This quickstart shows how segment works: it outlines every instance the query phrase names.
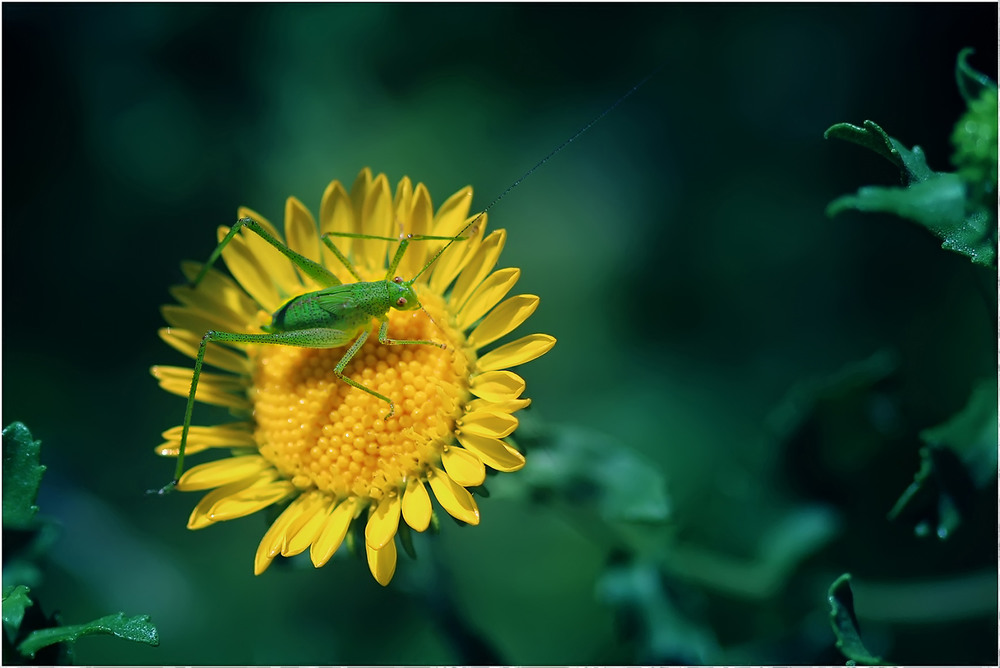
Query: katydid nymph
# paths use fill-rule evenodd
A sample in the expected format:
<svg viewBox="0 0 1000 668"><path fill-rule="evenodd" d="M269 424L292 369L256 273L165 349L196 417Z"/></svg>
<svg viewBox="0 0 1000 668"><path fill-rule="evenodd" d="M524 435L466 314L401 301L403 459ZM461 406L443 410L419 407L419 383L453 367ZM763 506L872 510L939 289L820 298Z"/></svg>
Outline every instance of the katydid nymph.
<svg viewBox="0 0 1000 668"><path fill-rule="evenodd" d="M429 340L394 339L389 337L389 312L393 310L408 311L422 308L413 285L452 244L467 240L466 235L492 207L536 170L588 130L644 84L652 73L630 89L616 101L532 167L497 196L455 236L403 235L392 237L343 232L327 232L319 238L357 282L345 284L323 265L292 250L269 232L261 223L249 217L240 218L220 242L190 285L195 288L204 278L213 264L240 230L246 230L258 236L285 256L301 274L313 280L321 288L286 300L272 315L270 324L261 328L266 333L254 334L211 330L205 333L198 348L177 453L177 462L172 482L155 492L163 494L176 487L184 470L184 456L191 424L194 403L208 344L259 344L328 349L348 347L333 371L337 378L358 391L363 391L388 404L388 411L383 419L391 419L395 412L394 400L347 376L344 371L369 337L373 320L379 321L378 340L381 345L418 345L446 347L445 343ZM376 281L364 281L347 256L336 247L330 237L392 241L398 244L384 278ZM442 241L446 242L416 274L407 280L395 274L409 244L424 241Z"/></svg>
<svg viewBox="0 0 1000 668"><path fill-rule="evenodd" d="M224 249L243 227L254 233L287 257L300 271L320 285L321 289L290 298L273 313L270 325L262 327L264 334L235 333L210 330L204 334L198 349L185 411L174 479L157 492L162 495L174 488L180 479L196 394L208 343L264 344L326 349L349 346L334 369L338 379L387 403L389 410L384 419L391 419L395 412L395 405L392 399L348 377L343 372L368 338L373 319L381 322L377 339L381 345L431 345L446 349L446 344L429 340L392 339L388 337L389 309L408 311L422 308L412 284L455 242L467 240L463 235L483 217L485 211L469 221L457 237L407 234L401 238L342 232L328 232L319 237L358 282L345 284L324 266L294 251L272 235L258 221L248 217L239 219L221 241L191 283L192 288L197 287ZM383 280L364 281L349 259L335 246L330 237L394 241L400 242ZM410 242L430 240L448 241L409 281L394 275Z"/></svg>

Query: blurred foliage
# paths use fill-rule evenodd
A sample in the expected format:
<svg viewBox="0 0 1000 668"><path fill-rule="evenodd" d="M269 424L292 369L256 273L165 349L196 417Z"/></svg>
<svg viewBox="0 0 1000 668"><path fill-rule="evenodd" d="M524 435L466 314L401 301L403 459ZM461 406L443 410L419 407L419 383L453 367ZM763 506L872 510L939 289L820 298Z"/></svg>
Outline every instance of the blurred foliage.
<svg viewBox="0 0 1000 668"><path fill-rule="evenodd" d="M25 424L16 422L3 429L3 604L3 663L50 665L72 663L74 642L84 635L106 634L158 646L157 630L150 624L148 615L127 618L121 613L106 616L87 623L69 626L60 625L57 616L47 617L36 608L26 581L33 585L41 579L36 566L27 564L41 556L40 552L51 543L52 533L44 530L52 524L45 520L36 520L37 507L35 502L45 467L40 464L40 441L33 440Z"/></svg>
<svg viewBox="0 0 1000 668"><path fill-rule="evenodd" d="M926 446L920 449L921 465L913 481L890 512L890 518L895 518L903 514L920 514L915 529L918 536L935 535L944 540L955 530L974 502L977 491L989 486L996 476L998 463L998 437L997 382L991 378L976 385L967 405L945 423L933 428L923 430L919 436Z"/></svg>
<svg viewBox="0 0 1000 668"><path fill-rule="evenodd" d="M4 584L13 565L33 600L58 601L66 619L99 619L108 610L149 610L164 641L159 647L94 638L76 644L76 659L91 664L626 664L631 663L842 664L824 598L837 575L850 571L866 648L900 663L993 663L996 645L995 476L988 476L989 378L996 370L996 273L985 234L995 222L995 123L995 6L986 4L724 5L44 5L4 3L5 125L3 412L44 437L46 474L37 504L63 524L58 548L25 559L18 543L4 541ZM524 472L487 478L481 525L408 536L416 559L382 590L345 549L320 570L295 557L255 579L251 559L267 521L264 515L194 533L184 528L194 497L144 495L168 480L170 465L152 455L160 432L180 422L184 405L147 378L150 364L189 364L154 335L182 259L204 259L241 204L279 221L286 196L295 195L314 210L328 181L350 179L364 166L426 183L437 204L468 183L482 206L654 69L657 75L490 210L490 224L509 230L501 262L522 268L518 289L542 296L531 325L560 339L554 352L523 370L532 404L515 436L529 458ZM939 206L930 234L886 216L879 224L846 210L831 222L822 207L838 194L884 178L883 166L817 134L845 117L880 119L845 131L924 180L897 189L895 207L922 217L907 191ZM911 529L951 517L948 540L920 540ZM895 522L886 517L910 484L918 486ZM969 45L977 55L959 58L959 95L951 94L956 54ZM956 172L943 176L929 166L951 152ZM54 540L52 526L37 519L33 541ZM976 256L939 251L948 242ZM23 607L24 626L40 606ZM923 451L926 473L912 476Z"/></svg>
<svg viewBox="0 0 1000 668"><path fill-rule="evenodd" d="M959 88L970 107L956 125L951 138L956 147L952 162L959 168L956 173L935 172L930 169L923 151L917 145L911 150L887 135L875 122L865 120L863 129L843 122L828 129L824 136L847 140L869 148L892 162L900 169L906 188L865 187L853 196L840 197L829 205L828 214L833 215L850 209L893 213L921 224L943 240L942 247L966 255L975 263L995 268L997 249L997 165L998 113L996 84L966 64L972 49L965 49L959 55L956 73Z"/></svg>

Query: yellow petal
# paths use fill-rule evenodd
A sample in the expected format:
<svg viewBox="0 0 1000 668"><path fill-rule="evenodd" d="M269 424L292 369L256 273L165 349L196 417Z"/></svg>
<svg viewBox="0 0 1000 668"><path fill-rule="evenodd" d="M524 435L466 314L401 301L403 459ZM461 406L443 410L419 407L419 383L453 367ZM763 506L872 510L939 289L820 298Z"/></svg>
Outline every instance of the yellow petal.
<svg viewBox="0 0 1000 668"><path fill-rule="evenodd" d="M301 500L296 500L273 522L262 538L255 553L254 566L254 574L259 575L265 571L280 551L282 546L286 542L288 527L301 515Z"/></svg>
<svg viewBox="0 0 1000 668"><path fill-rule="evenodd" d="M217 392L245 392L247 383L244 377L225 374L218 374L203 371L200 376L198 390L199 396L203 388L210 389ZM193 368L162 365L157 365L151 368L152 375L160 381L176 384L182 384L187 386L189 392L193 377Z"/></svg>
<svg viewBox="0 0 1000 668"><path fill-rule="evenodd" d="M476 364L481 372L493 371L516 366L526 363L539 357L549 351L556 344L556 338L546 334L532 334L497 348L481 357Z"/></svg>
<svg viewBox="0 0 1000 668"><path fill-rule="evenodd" d="M245 397L234 394L226 390L226 386L232 384L227 380L220 389L210 377L208 382L200 382L196 394L196 398L199 402L242 410L251 410L251 404ZM171 371L171 367L153 366L150 371L159 381L160 387L166 391L186 398L190 394L191 384L191 378L177 378L177 371ZM188 376L193 376L193 371L189 370ZM219 377L211 373L210 376Z"/></svg>
<svg viewBox="0 0 1000 668"><path fill-rule="evenodd" d="M398 213L404 221L408 221L405 232L414 235L431 235L433 220L433 212L431 198L425 185L419 182L408 204L403 204L404 209L397 208ZM422 268L429 257L427 253L430 242L418 241L410 244L401 262L398 274L409 279L416 275Z"/></svg>
<svg viewBox="0 0 1000 668"><path fill-rule="evenodd" d="M467 450L455 446L451 446L444 449L442 453L442 462L447 473L457 484L467 487L481 485L485 479L485 468L482 461L474 454Z"/></svg>
<svg viewBox="0 0 1000 668"><path fill-rule="evenodd" d="M331 503L330 498L317 490L304 496L302 511L296 520L287 529L285 542L281 550L283 556L289 557L299 554L307 549L317 538L325 523Z"/></svg>
<svg viewBox="0 0 1000 668"><path fill-rule="evenodd" d="M496 271L483 281L459 312L456 320L456 324L460 330L465 330L492 308L508 293L517 281L520 275L520 268L508 268Z"/></svg>
<svg viewBox="0 0 1000 668"><path fill-rule="evenodd" d="M249 427L248 423L231 423L226 425L212 426L198 426L192 425L189 430L186 454L191 454L215 447L256 447L256 442L252 432L242 427ZM163 432L161 436L167 440L156 448L156 453L162 456L178 456L179 446L182 426L177 426Z"/></svg>
<svg viewBox="0 0 1000 668"><path fill-rule="evenodd" d="M525 459L523 455L499 439L460 432L457 437L460 443L469 450L474 453L487 465L496 470L503 472L511 472L521 469L525 464Z"/></svg>
<svg viewBox="0 0 1000 668"><path fill-rule="evenodd" d="M469 217L457 230L446 230L436 229L436 233L445 236L460 236L443 251L435 263L430 281L431 289L442 295L458 274L467 264L478 249L485 231L486 215Z"/></svg>
<svg viewBox="0 0 1000 668"><path fill-rule="evenodd" d="M431 519L432 509L430 498L421 480L416 477L412 477L408 480L402 503L402 516L410 527L419 532L426 530Z"/></svg>
<svg viewBox="0 0 1000 668"><path fill-rule="evenodd" d="M374 577L379 584L383 586L387 586L391 580L395 571L397 560L397 553L394 541L390 541L383 548L376 550L366 544L366 550L369 567Z"/></svg>
<svg viewBox="0 0 1000 668"><path fill-rule="evenodd" d="M400 499L398 494L387 494L379 502L369 517L365 533L367 546L372 549L379 550L391 541L397 530L401 511Z"/></svg>
<svg viewBox="0 0 1000 668"><path fill-rule="evenodd" d="M373 181L370 168L364 167L359 173L352 185L350 191L350 199L356 227L350 231L357 232L363 232L362 217L365 202Z"/></svg>
<svg viewBox="0 0 1000 668"><path fill-rule="evenodd" d="M506 230L500 229L492 232L482 241L479 248L462 271L457 280L450 296L450 301L453 306L453 311L457 312L465 303L473 291L494 268L505 243L506 237Z"/></svg>
<svg viewBox="0 0 1000 668"><path fill-rule="evenodd" d="M268 278L277 288L282 300L301 292L301 284L293 264L290 259L256 233L243 226L240 233L248 248L263 268ZM284 243L283 237L272 224L258 213L246 207L239 207L238 212L240 218L250 217L256 221L273 237L280 243Z"/></svg>
<svg viewBox="0 0 1000 668"><path fill-rule="evenodd" d="M261 307L228 276L214 268L210 268L197 287L177 286L171 288L171 292L181 303L200 307L209 311L227 311L233 318L234 322L249 322ZM187 261L181 263L182 272L189 282L195 279L203 267L201 263Z"/></svg>
<svg viewBox="0 0 1000 668"><path fill-rule="evenodd" d="M362 233L380 236L398 236L400 230L394 229L394 215L391 192L386 175L379 173L371 185L363 207L361 221ZM389 241L370 239L361 240L354 239L354 262L372 270L386 270L386 257Z"/></svg>
<svg viewBox="0 0 1000 668"><path fill-rule="evenodd" d="M222 251L222 256L230 272L237 280L244 290L266 311L272 313L280 307L283 301L279 294L277 287L270 277L260 260L256 256L243 238L237 234ZM219 243L228 233L230 228L220 227L217 231L217 236Z"/></svg>
<svg viewBox="0 0 1000 668"><path fill-rule="evenodd" d="M277 471L264 471L259 477L246 479L220 487L210 492L203 497L192 511L188 521L187 528L193 530L204 528L218 521L223 520L213 518L210 513L211 509L221 500L233 494L239 493L253 487L261 487L271 484L277 477Z"/></svg>
<svg viewBox="0 0 1000 668"><path fill-rule="evenodd" d="M204 361L205 363L218 368L236 373L247 374L252 373L252 368L245 354L237 352L229 348L217 344L207 346ZM180 352L194 359L197 355L197 351L204 333L196 334L186 330L167 328L162 328L157 331L161 339Z"/></svg>
<svg viewBox="0 0 1000 668"><path fill-rule="evenodd" d="M514 416L504 413L488 411L476 411L463 416L458 423L461 430L466 433L497 438L502 438L512 433L518 425L518 420Z"/></svg>
<svg viewBox="0 0 1000 668"><path fill-rule="evenodd" d="M469 185L450 196L441 206L434 217L432 234L439 236L454 236L458 234L469 220L469 212L472 200L472 189ZM455 253L461 254L463 249L454 247L463 242L456 242L436 261L429 282L435 292L442 294L450 279L446 281L448 271L442 271L440 277L436 276L438 269L448 263L455 257ZM429 258L438 252L447 242L429 242L428 247Z"/></svg>
<svg viewBox="0 0 1000 668"><path fill-rule="evenodd" d="M469 412L482 411L486 411L496 413L504 413L511 414L530 405L531 400L527 398L523 399L510 399L502 401L491 401L483 399L476 399L471 401L466 404L466 408Z"/></svg>
<svg viewBox="0 0 1000 668"><path fill-rule="evenodd" d="M225 521L249 515L289 497L297 492L296 488L290 481L279 480L260 487L253 487L222 499L209 509L208 514L213 521Z"/></svg>
<svg viewBox="0 0 1000 668"><path fill-rule="evenodd" d="M518 295L508 299L489 312L468 338L467 344L476 349L489 344L512 331L525 321L535 310L539 302L539 297L532 295Z"/></svg>
<svg viewBox="0 0 1000 668"><path fill-rule="evenodd" d="M328 186L323 195L320 212L320 235L331 232L356 232L353 210L350 198L339 181L333 181ZM341 262L322 242L321 247L324 265L332 271L344 282L354 282L355 280ZM349 258L352 251L351 238L331 237L331 241Z"/></svg>
<svg viewBox="0 0 1000 668"><path fill-rule="evenodd" d="M460 229L469 216L473 192L472 186L465 186L447 199L441 206L435 215L434 226L434 235L450 236Z"/></svg>
<svg viewBox="0 0 1000 668"><path fill-rule="evenodd" d="M230 457L192 467L182 475L177 485L177 489L181 491L195 491L214 488L249 478L257 475L261 472L272 468L271 464L265 459L258 455L249 455L245 456Z"/></svg>
<svg viewBox="0 0 1000 668"><path fill-rule="evenodd" d="M499 370L479 374L473 378L470 390L473 395L489 401L503 401L519 397L525 388L525 381L519 376L507 370Z"/></svg>
<svg viewBox="0 0 1000 668"><path fill-rule="evenodd" d="M352 496L336 506L327 517L319 535L310 548L310 558L315 567L319 568L326 564L340 546L347 532L356 510L356 499Z"/></svg>
<svg viewBox="0 0 1000 668"><path fill-rule="evenodd" d="M161 306L161 314L170 326L202 334L210 330L229 332L245 332L251 321L234 321L229 314L222 310L210 312L197 308L172 304Z"/></svg>
<svg viewBox="0 0 1000 668"><path fill-rule="evenodd" d="M437 500L446 511L457 519L471 525L477 525L479 521L479 510L471 494L463 487L454 481L443 471L432 467L429 482Z"/></svg>
<svg viewBox="0 0 1000 668"><path fill-rule="evenodd" d="M320 262L319 239L317 225L311 214L304 204L295 197L290 197L286 200L285 213L285 232L287 239L288 247L298 253L316 262Z"/></svg>
<svg viewBox="0 0 1000 668"><path fill-rule="evenodd" d="M397 185L393 200L393 208L396 216L402 221L409 213L412 202L413 192L413 188L412 183L409 177L404 175ZM404 230L409 233L410 229Z"/></svg>

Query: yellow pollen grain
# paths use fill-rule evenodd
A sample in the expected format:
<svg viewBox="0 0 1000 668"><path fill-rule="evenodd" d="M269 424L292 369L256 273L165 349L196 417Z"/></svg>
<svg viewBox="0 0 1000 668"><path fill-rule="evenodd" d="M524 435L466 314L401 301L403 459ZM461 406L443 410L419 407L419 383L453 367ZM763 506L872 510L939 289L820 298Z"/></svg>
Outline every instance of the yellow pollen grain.
<svg viewBox="0 0 1000 668"><path fill-rule="evenodd" d="M333 372L347 348L317 349L276 346L255 346L248 352L255 364L251 393L259 452L299 488L309 485L341 499L351 495L375 499L402 487L409 476L424 476L428 465L439 465L441 448L451 439L460 410L435 385L447 385L454 395L468 397L467 378L468 361L463 354L460 334L434 325L422 311L402 312L389 312L388 337L396 339L427 339L447 343L447 350L429 344L385 346L377 341L378 325L374 324L367 341L344 371L346 376L394 400L395 415L385 421L390 406L379 398L345 384ZM443 309L431 311L437 324L448 321ZM430 310L438 300L424 298L424 306Z"/></svg>

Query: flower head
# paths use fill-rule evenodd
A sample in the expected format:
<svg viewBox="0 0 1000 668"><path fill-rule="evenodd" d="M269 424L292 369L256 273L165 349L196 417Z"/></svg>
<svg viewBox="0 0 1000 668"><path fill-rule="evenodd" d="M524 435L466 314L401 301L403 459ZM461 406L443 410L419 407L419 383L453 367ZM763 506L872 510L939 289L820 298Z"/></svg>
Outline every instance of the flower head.
<svg viewBox="0 0 1000 668"><path fill-rule="evenodd" d="M327 232L402 238L406 235L463 236L459 241L422 240L410 242L396 272L404 278L419 276L413 284L421 309L388 311L388 336L394 340L436 341L441 344L382 345L372 334L343 369L344 376L392 400L396 412L389 418L390 404L339 379L334 371L348 348L317 348L262 344L213 344L208 347L204 363L225 373L202 372L195 400L231 409L241 420L230 424L190 427L186 454L213 448L229 449L229 456L190 468L178 481L180 491L210 490L193 510L187 525L193 530L251 514L274 504L288 504L261 539L254 561L255 573L261 574L277 555L292 556L308 550L314 566L323 566L339 548L354 521L364 523L365 547L370 571L381 585L390 582L396 567L395 537L401 521L418 532L429 528L433 512L429 489L445 512L468 524L479 524L479 508L469 489L483 484L487 467L504 472L516 471L526 463L522 454L503 440L519 424L514 412L528 405L522 379L507 369L542 356L556 341L545 333L528 335L484 353L482 349L514 330L532 314L539 300L535 295L518 295L501 302L518 279L519 269L493 270L506 239L503 229L485 235L486 214L470 217L471 187L457 192L434 213L427 188L404 177L392 194L385 174L373 177L366 167L348 192L335 180L323 193L319 225L296 198L286 200L284 239L267 220L243 208L239 217L251 217L294 251L328 268L345 286L358 280L319 239ZM177 286L170 292L181 304L162 307L169 326L159 333L168 344L193 358L203 334L210 330L249 334L265 334L275 312L290 300L322 287L256 234L244 229L223 249L222 256L234 280L211 268L197 287ZM334 242L364 281L383 281L397 245L387 240L334 237ZM159 366L151 370L165 390L186 397L190 391L191 369ZM177 456L182 427L166 430L159 455ZM185 262L182 270L192 280L202 266ZM371 334L380 326L373 316ZM229 229L219 228L220 241Z"/></svg>

